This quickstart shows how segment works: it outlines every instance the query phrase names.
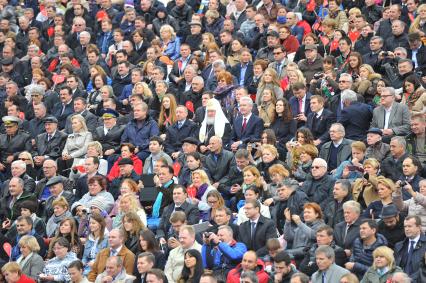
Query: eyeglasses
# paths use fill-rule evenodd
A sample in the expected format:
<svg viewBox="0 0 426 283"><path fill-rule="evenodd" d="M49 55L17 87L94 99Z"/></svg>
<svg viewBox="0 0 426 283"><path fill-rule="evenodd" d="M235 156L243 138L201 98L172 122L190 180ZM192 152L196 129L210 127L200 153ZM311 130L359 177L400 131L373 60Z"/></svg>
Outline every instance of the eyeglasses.
<svg viewBox="0 0 426 283"><path fill-rule="evenodd" d="M28 158L17 158L22 161L27 161L32 160Z"/></svg>
<svg viewBox="0 0 426 283"><path fill-rule="evenodd" d="M273 52L273 55L278 55L284 52Z"/></svg>
<svg viewBox="0 0 426 283"><path fill-rule="evenodd" d="M379 97L384 98L389 97L394 95L382 95Z"/></svg>
<svg viewBox="0 0 426 283"><path fill-rule="evenodd" d="M339 80L339 83L344 83L351 82L349 80Z"/></svg>
<svg viewBox="0 0 426 283"><path fill-rule="evenodd" d="M312 166L311 169L319 169L323 167L324 166Z"/></svg>

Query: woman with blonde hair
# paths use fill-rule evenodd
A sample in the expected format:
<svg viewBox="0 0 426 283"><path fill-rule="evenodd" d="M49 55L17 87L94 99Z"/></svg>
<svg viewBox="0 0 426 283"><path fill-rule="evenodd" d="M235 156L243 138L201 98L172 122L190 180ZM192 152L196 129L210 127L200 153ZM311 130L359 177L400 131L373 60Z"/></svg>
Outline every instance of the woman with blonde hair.
<svg viewBox="0 0 426 283"><path fill-rule="evenodd" d="M383 207L392 204L392 193L396 190L395 183L390 179L386 178L380 175L377 179L377 194L379 199L370 203L364 211L361 217L372 219L381 219L381 214Z"/></svg>
<svg viewBox="0 0 426 283"><path fill-rule="evenodd" d="M53 211L54 211L53 215L49 218L46 224L46 233L47 237L53 237L56 233L60 223L62 222L62 220L68 217L72 217L72 215L70 211L70 207L66 199L62 196L60 196L53 200L52 205Z"/></svg>
<svg viewBox="0 0 426 283"><path fill-rule="evenodd" d="M139 217L144 226L148 225L147 224L147 217L145 212L143 208L141 207L139 199L132 193L128 193L126 194L121 196L120 199L120 203L118 213L114 218L113 221L113 228L117 228L122 227L122 219L126 213L131 212L135 212Z"/></svg>
<svg viewBox="0 0 426 283"><path fill-rule="evenodd" d="M366 283L387 282L392 279L393 274L397 272L404 272L400 267L396 266L394 254L394 251L390 248L386 246L380 246L373 251L373 263L371 267L367 270L362 279L360 283Z"/></svg>
<svg viewBox="0 0 426 283"><path fill-rule="evenodd" d="M259 82L259 83L256 95L256 104L260 105L263 92L265 88L269 88L273 90L274 90L275 93L277 98L278 99L283 97L283 91L280 86L280 83L278 75L276 71L272 68L268 67L264 72Z"/></svg>
<svg viewBox="0 0 426 283"><path fill-rule="evenodd" d="M304 83L302 84L306 85L306 79L302 72L297 68L291 68L287 70L287 77L286 75L287 82L288 82L284 91L284 96L288 99L293 96L293 92L292 88L294 84L299 83Z"/></svg>
<svg viewBox="0 0 426 283"><path fill-rule="evenodd" d="M168 25L163 25L160 30L161 45L162 51L162 55L167 58L161 58L159 59L164 61L163 62L168 64L169 65L173 64L173 60L176 60L180 55L180 47L181 43L179 37L177 37L175 32L172 26Z"/></svg>
<svg viewBox="0 0 426 283"><path fill-rule="evenodd" d="M43 258L37 253L40 251L40 247L35 237L30 235L25 235L21 237L18 243L21 253L21 255L16 261L19 265L22 271L22 273L26 275L31 278L36 280L39 274L42 273L45 264Z"/></svg>
<svg viewBox="0 0 426 283"><path fill-rule="evenodd" d="M22 151L18 156L18 160L25 162L26 166L26 174L27 174L35 180L36 180L37 176L37 173L35 169L34 168L34 163L32 155L27 151Z"/></svg>
<svg viewBox="0 0 426 283"><path fill-rule="evenodd" d="M378 80L381 79L381 75L375 72L371 65L367 64L362 64L359 68L359 73L360 81L357 83L355 91L363 96L366 100L366 102L371 102L373 99L375 95L375 91L373 87L373 85L377 84Z"/></svg>
<svg viewBox="0 0 426 283"><path fill-rule="evenodd" d="M126 178L121 182L120 187L120 193L117 200L115 201L113 209L111 210L110 215L114 216L118 214L120 205L121 196L128 194L134 194L137 199L139 199L139 195L140 189L139 185L132 179L130 178Z"/></svg>
<svg viewBox="0 0 426 283"><path fill-rule="evenodd" d="M160 133L165 134L168 127L172 125L177 121L176 118L176 113L177 103L174 95L172 94L166 94L163 98L161 103L160 112L158 120L159 130L160 128Z"/></svg>
<svg viewBox="0 0 426 283"><path fill-rule="evenodd" d="M207 174L203 169L198 169L192 172L192 183L189 187L188 192L192 190L195 193L191 193L190 200L192 204L197 205L201 213L202 218L206 218L206 212L210 210L210 206L208 204L207 200L207 196L209 192L215 189L211 184Z"/></svg>
<svg viewBox="0 0 426 283"><path fill-rule="evenodd" d="M418 6L416 13L417 17L414 20L410 26L409 31L409 33L417 32L421 36L426 36L426 4L422 4Z"/></svg>
<svg viewBox="0 0 426 283"><path fill-rule="evenodd" d="M268 88L265 88L262 94L261 103L258 107L259 114L259 118L261 118L264 122L264 127L268 127L274 122L275 118L275 104L277 99L276 98L275 93L272 89Z"/></svg>
<svg viewBox="0 0 426 283"><path fill-rule="evenodd" d="M4 279L4 282L11 283L34 283L36 282L33 278L27 277L27 275L22 271L20 266L18 263L14 262L7 262L1 269L2 274Z"/></svg>
<svg viewBox="0 0 426 283"><path fill-rule="evenodd" d="M201 50L205 53L204 58L207 60L204 62L208 62L208 52L211 46L211 44L215 44L217 46L214 35L213 34L209 32L206 32L202 34L202 41ZM217 49L219 49L218 47Z"/></svg>
<svg viewBox="0 0 426 283"><path fill-rule="evenodd" d="M92 133L88 131L85 120L83 116L79 114L74 114L71 119L72 133L68 135L64 148L62 152L62 157L58 159L58 172L63 175L65 170L70 168L74 162L79 162L79 159L84 158L87 152L87 144L93 140ZM66 173L70 172L65 172Z"/></svg>
<svg viewBox="0 0 426 283"><path fill-rule="evenodd" d="M363 166L364 171L366 174L362 177L355 180L352 186L352 195L353 199L359 203L364 210L368 206L374 201L380 199L377 193L378 177L377 175L380 168L380 162L373 158L369 158L364 161Z"/></svg>
<svg viewBox="0 0 426 283"><path fill-rule="evenodd" d="M151 90L148 85L144 82L137 82L134 86L132 91L132 95L137 95L141 96L144 102L149 106L152 104L153 100L153 95Z"/></svg>
<svg viewBox="0 0 426 283"><path fill-rule="evenodd" d="M277 149L275 145L267 144L262 144L261 147L261 161L257 164L257 168L260 172L264 179L265 183L269 183L272 181L271 180L268 169L272 166L276 164L279 164L284 165L284 163L283 162L279 160L279 154Z"/></svg>

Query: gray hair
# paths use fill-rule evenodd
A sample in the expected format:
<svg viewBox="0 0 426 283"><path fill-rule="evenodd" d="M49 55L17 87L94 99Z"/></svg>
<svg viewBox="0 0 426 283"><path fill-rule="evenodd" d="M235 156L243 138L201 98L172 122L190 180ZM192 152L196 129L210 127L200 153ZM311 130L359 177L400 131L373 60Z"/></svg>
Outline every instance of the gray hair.
<svg viewBox="0 0 426 283"><path fill-rule="evenodd" d="M379 40L379 43L382 44L384 43L384 41L382 37L378 36L373 36L370 40L370 41L375 40Z"/></svg>
<svg viewBox="0 0 426 283"><path fill-rule="evenodd" d="M343 205L343 208L344 210L347 209L351 210L359 215L361 212L361 207L359 203L353 200L348 200L350 201L346 201Z"/></svg>
<svg viewBox="0 0 426 283"><path fill-rule="evenodd" d="M253 101L250 97L246 96L244 96L240 98L240 103L243 101L247 101L245 102L249 103L250 106L253 106Z"/></svg>
<svg viewBox="0 0 426 283"><path fill-rule="evenodd" d="M406 58L408 54L408 53L406 48L402 47L398 47L394 49L394 53L395 52L399 51L405 55Z"/></svg>
<svg viewBox="0 0 426 283"><path fill-rule="evenodd" d="M246 270L241 273L240 279L244 279L245 278L249 279L252 283L259 283L258 278L255 272L251 270Z"/></svg>
<svg viewBox="0 0 426 283"><path fill-rule="evenodd" d="M350 192L351 190L351 184L349 180L345 179L340 179L336 180L335 184L340 184L343 190L347 191L345 192Z"/></svg>
<svg viewBox="0 0 426 283"><path fill-rule="evenodd" d="M90 33L86 31L82 31L80 34L80 36L83 35L84 37L84 35L89 37L89 40L91 37Z"/></svg>
<svg viewBox="0 0 426 283"><path fill-rule="evenodd" d="M351 75L347 73L343 73L339 76L342 77L343 77L343 76L347 78L349 82L350 81L352 84L353 82L353 80Z"/></svg>
<svg viewBox="0 0 426 283"><path fill-rule="evenodd" d="M396 276L400 275L402 280L397 283L411 283L412 281L412 280L406 273L402 272L395 272L392 277L392 279Z"/></svg>
<svg viewBox="0 0 426 283"><path fill-rule="evenodd" d="M404 137L399 136L396 136L392 137L391 141L395 141L404 148L406 148L406 139L405 141Z"/></svg>
<svg viewBox="0 0 426 283"><path fill-rule="evenodd" d="M344 126L340 123L333 123L330 127L330 128L334 126L335 127L337 127L339 131L343 133L345 136L345 130Z"/></svg>
<svg viewBox="0 0 426 283"><path fill-rule="evenodd" d="M335 256L335 254L334 249L327 245L320 245L315 252L315 254L316 256L320 254L324 254L328 259L332 259L334 262Z"/></svg>
<svg viewBox="0 0 426 283"><path fill-rule="evenodd" d="M24 187L24 182L22 178L18 177L13 177L9 180L12 181L14 179L16 179L18 182L19 186L23 189Z"/></svg>
<svg viewBox="0 0 426 283"><path fill-rule="evenodd" d="M284 181L280 183L278 187L285 187L290 189L294 191L298 189L299 188L299 184L296 180L292 179L285 179Z"/></svg>
<svg viewBox="0 0 426 283"><path fill-rule="evenodd" d="M305 274L301 272L298 272L296 273L291 276L291 279L295 278L299 278L301 283L309 283L310 281L310 277Z"/></svg>
<svg viewBox="0 0 426 283"><path fill-rule="evenodd" d="M353 90L347 89L343 91L341 95L341 101L345 103L345 102L349 102L351 103L357 101L357 97L356 93Z"/></svg>
<svg viewBox="0 0 426 283"><path fill-rule="evenodd" d="M214 61L212 65L213 68L217 68L226 69L226 66L223 60L219 59L215 61Z"/></svg>
<svg viewBox="0 0 426 283"><path fill-rule="evenodd" d="M26 169L26 163L24 161L20 160L15 160L17 161L13 161L11 165L13 166L17 166L21 168L22 169Z"/></svg>
<svg viewBox="0 0 426 283"><path fill-rule="evenodd" d="M315 163L319 163L319 165L324 167L327 168L328 166L327 161L321 158L316 158L312 161L312 165L315 161Z"/></svg>
<svg viewBox="0 0 426 283"><path fill-rule="evenodd" d="M195 82L193 81L197 81L203 84L204 86L204 81L203 77L199 76L195 76L192 81Z"/></svg>
<svg viewBox="0 0 426 283"><path fill-rule="evenodd" d="M395 89L392 87L386 87L382 89L382 93L383 91L387 92L394 97L395 97Z"/></svg>
<svg viewBox="0 0 426 283"><path fill-rule="evenodd" d="M196 72L195 68L191 65L188 64L185 68L186 69L183 71L189 70L193 72L191 73L196 73Z"/></svg>
<svg viewBox="0 0 426 283"><path fill-rule="evenodd" d="M226 230L233 238L233 231L231 227L227 225L222 225L217 229L220 230Z"/></svg>
<svg viewBox="0 0 426 283"><path fill-rule="evenodd" d="M119 256L112 256L110 257L106 260L110 262L113 261L114 263L114 260L117 267L122 267L123 265L123 261L121 257Z"/></svg>

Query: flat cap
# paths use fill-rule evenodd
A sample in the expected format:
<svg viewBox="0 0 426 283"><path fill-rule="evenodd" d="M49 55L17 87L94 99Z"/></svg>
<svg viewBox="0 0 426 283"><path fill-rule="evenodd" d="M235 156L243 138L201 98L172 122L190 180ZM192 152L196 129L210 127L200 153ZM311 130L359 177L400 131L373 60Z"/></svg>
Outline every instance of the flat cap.
<svg viewBox="0 0 426 283"><path fill-rule="evenodd" d="M57 118L53 116L48 116L44 118L43 121L45 123L56 123L57 125L58 121Z"/></svg>
<svg viewBox="0 0 426 283"><path fill-rule="evenodd" d="M306 45L305 46L305 50L316 50L317 48L318 47L314 44L308 44Z"/></svg>
<svg viewBox="0 0 426 283"><path fill-rule="evenodd" d="M197 145L197 146L199 145L199 141L196 138L192 137L188 137L186 138L182 141L182 145L184 143L194 144L192 145Z"/></svg>
<svg viewBox="0 0 426 283"><path fill-rule="evenodd" d="M4 58L1 60L1 64L4 65L9 65L13 64L13 58Z"/></svg>
<svg viewBox="0 0 426 283"><path fill-rule="evenodd" d="M367 131L367 135L369 133L377 134L381 136L383 135L382 131L378 128L371 128Z"/></svg>
<svg viewBox="0 0 426 283"><path fill-rule="evenodd" d="M46 186L51 186L59 183L63 183L64 182L64 178L61 176L55 176L48 180L48 183L47 181Z"/></svg>
<svg viewBox="0 0 426 283"><path fill-rule="evenodd" d="M278 32L277 32L273 30L272 31L268 31L267 36L273 36L279 38L279 36Z"/></svg>
<svg viewBox="0 0 426 283"><path fill-rule="evenodd" d="M118 165L134 165L133 161L131 160L133 159L127 158L122 158L118 163Z"/></svg>

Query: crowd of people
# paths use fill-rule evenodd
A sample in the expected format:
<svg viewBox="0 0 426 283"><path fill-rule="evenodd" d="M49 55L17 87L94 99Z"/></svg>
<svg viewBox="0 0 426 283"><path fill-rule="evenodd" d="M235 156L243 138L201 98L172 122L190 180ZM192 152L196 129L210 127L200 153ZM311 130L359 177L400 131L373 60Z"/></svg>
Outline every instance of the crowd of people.
<svg viewBox="0 0 426 283"><path fill-rule="evenodd" d="M0 283L52 282L243 283L426 283L426 110L426 3L418 0L220 0L90 0L0 0Z"/></svg>

